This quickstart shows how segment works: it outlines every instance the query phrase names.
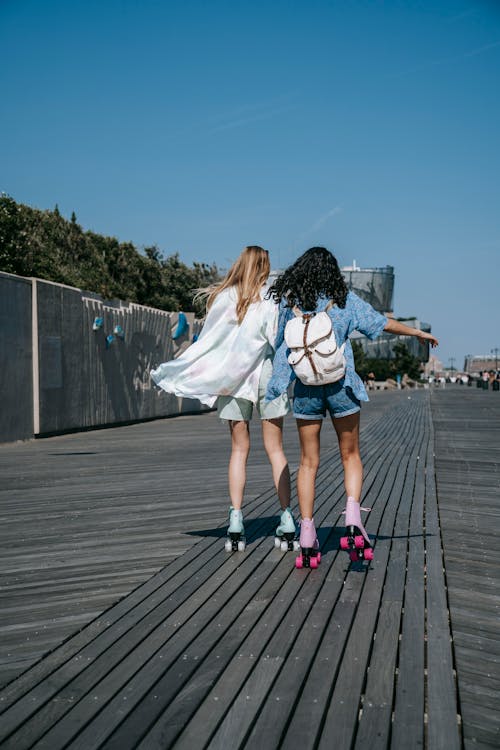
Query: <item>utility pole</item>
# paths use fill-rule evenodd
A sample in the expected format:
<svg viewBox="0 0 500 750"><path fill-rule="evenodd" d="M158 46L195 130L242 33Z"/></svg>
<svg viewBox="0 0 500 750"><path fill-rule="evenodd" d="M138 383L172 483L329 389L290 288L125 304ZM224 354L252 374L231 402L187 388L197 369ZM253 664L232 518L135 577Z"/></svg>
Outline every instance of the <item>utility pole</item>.
<svg viewBox="0 0 500 750"><path fill-rule="evenodd" d="M498 370L498 356L500 352L500 350L498 347L491 349L491 353L495 355L495 369Z"/></svg>
<svg viewBox="0 0 500 750"><path fill-rule="evenodd" d="M454 363L456 360L456 358L455 357L451 357L450 356L449 361L451 364L450 368L453 372L455 370Z"/></svg>

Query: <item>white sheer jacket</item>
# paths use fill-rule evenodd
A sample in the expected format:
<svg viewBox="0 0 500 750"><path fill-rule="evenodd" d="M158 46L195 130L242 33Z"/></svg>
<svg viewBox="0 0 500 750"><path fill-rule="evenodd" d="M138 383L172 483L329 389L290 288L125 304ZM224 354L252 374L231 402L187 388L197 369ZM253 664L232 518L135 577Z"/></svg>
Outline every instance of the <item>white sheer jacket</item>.
<svg viewBox="0 0 500 750"><path fill-rule="evenodd" d="M242 323L238 324L236 312L237 294L235 287L231 287L218 294L208 313L200 337L178 358L161 364L150 372L152 380L165 391L181 397L196 399L209 406L214 406L218 395L229 395L256 403L258 398L258 387L263 364L266 358L273 356L277 328L278 306L271 300L264 299L266 287L261 290L261 300L250 305Z"/></svg>

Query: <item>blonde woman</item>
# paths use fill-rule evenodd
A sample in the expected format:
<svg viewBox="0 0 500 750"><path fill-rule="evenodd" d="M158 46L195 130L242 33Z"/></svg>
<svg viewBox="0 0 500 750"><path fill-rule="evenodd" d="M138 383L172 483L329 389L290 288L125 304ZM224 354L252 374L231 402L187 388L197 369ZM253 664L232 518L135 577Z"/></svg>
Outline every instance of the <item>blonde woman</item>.
<svg viewBox="0 0 500 750"><path fill-rule="evenodd" d="M250 447L249 423L255 406L262 423L263 441L272 469L273 478L282 510L280 522L276 532L278 545L283 549L293 549L296 529L290 509L290 474L282 443L283 418L290 410L286 392L270 402L265 400L266 388L272 372L278 308L274 302L264 298L270 267L268 252L259 246L247 246L221 282L204 291L207 296L207 315L203 329L198 339L178 358L161 365L150 374L155 383L169 393L188 398L194 398L209 406L217 405L219 417L228 421L232 446L228 475L230 500L229 525L226 546L227 551L245 548L242 508L246 478L246 468Z"/></svg>

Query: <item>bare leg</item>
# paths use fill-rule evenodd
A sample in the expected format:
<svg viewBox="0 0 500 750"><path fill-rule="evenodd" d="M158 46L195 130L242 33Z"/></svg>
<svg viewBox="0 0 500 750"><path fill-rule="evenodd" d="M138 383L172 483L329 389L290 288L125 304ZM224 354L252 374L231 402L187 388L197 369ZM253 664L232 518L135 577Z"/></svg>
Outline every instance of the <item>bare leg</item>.
<svg viewBox="0 0 500 750"><path fill-rule="evenodd" d="M359 447L359 436L360 412L344 417L332 419L333 423L338 439L341 458L344 469L344 480L347 496L351 497L359 503L361 495L363 476L363 469Z"/></svg>
<svg viewBox="0 0 500 750"><path fill-rule="evenodd" d="M290 474L287 460L283 448L282 440L283 418L274 418L276 419L262 420L262 430L264 446L272 468L273 479L277 492L280 503L282 509L289 507L291 491L290 486Z"/></svg>
<svg viewBox="0 0 500 750"><path fill-rule="evenodd" d="M232 444L232 450L229 465L228 475L229 483L229 491L232 507L237 510L241 510L246 481L246 466L250 448L249 421L230 421L229 426Z"/></svg>
<svg viewBox="0 0 500 750"><path fill-rule="evenodd" d="M297 488L301 517L310 519L313 517L315 492L315 482L320 460L320 433L322 424L322 420L307 420L297 419L297 424L301 448L301 457L300 464L297 476Z"/></svg>

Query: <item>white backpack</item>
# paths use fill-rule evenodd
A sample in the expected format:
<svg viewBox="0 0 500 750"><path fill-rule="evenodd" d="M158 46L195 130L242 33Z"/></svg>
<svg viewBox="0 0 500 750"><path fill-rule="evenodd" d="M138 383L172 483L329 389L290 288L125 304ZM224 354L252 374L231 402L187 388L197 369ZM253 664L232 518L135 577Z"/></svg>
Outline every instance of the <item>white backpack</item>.
<svg viewBox="0 0 500 750"><path fill-rule="evenodd" d="M284 337L287 345L290 350L288 361L300 381L306 385L322 385L335 382L344 377L346 364L344 353L345 343L339 347L336 340L331 318L326 311L306 314L303 313L295 306L293 310L295 317L288 321L285 327ZM332 306L331 302L326 309Z"/></svg>

